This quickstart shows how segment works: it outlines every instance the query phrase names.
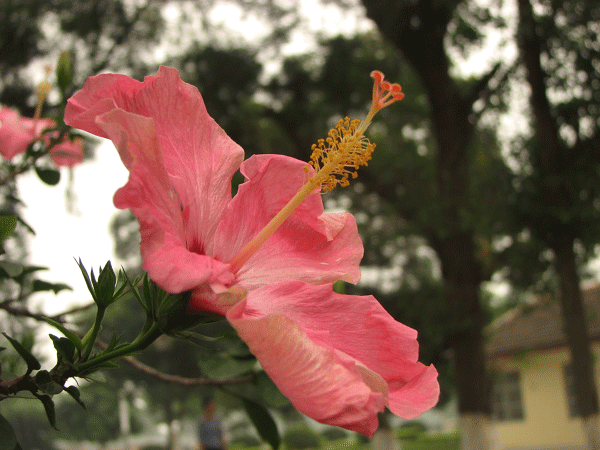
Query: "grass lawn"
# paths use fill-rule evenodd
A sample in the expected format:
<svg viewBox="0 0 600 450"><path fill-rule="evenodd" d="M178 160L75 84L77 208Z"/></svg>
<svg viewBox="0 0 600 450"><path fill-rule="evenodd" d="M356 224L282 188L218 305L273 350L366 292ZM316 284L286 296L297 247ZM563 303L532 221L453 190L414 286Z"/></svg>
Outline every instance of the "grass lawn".
<svg viewBox="0 0 600 450"><path fill-rule="evenodd" d="M460 443L458 434L430 435L422 434L413 439L405 439L401 440L402 444L402 450L460 450ZM370 450L370 444L360 443L357 439L351 438L330 440L323 440L319 450ZM237 444L231 444L229 450L261 450L261 447L247 447ZM280 450L286 450L285 445L282 445Z"/></svg>

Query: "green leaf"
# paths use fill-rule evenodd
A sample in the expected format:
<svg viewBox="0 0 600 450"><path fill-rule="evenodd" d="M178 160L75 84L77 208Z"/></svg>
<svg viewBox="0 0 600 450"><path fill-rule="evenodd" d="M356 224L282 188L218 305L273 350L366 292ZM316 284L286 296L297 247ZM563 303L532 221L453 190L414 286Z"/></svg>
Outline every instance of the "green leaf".
<svg viewBox="0 0 600 450"><path fill-rule="evenodd" d="M58 355L65 361L69 363L73 363L76 349L74 343L70 340L66 338L59 338L51 334L50 335L49 335L52 340Z"/></svg>
<svg viewBox="0 0 600 450"><path fill-rule="evenodd" d="M17 221L17 215L5 215L0 217L0 241L5 239L12 234L16 227Z"/></svg>
<svg viewBox="0 0 600 450"><path fill-rule="evenodd" d="M290 403L289 399L283 395L275 384L265 372L261 371L256 376L252 383L256 386L261 399L268 405L275 408L287 407Z"/></svg>
<svg viewBox="0 0 600 450"><path fill-rule="evenodd" d="M54 429L58 430L56 426L56 416L54 403L51 397L47 395L34 394L42 403L44 407L48 420L50 424Z"/></svg>
<svg viewBox="0 0 600 450"><path fill-rule="evenodd" d="M27 365L28 369L28 373L34 370L39 370L41 366L38 360L20 343L7 335L6 333L2 332L2 333L9 341L13 347L19 354L23 358Z"/></svg>
<svg viewBox="0 0 600 450"><path fill-rule="evenodd" d="M257 361L253 358L243 359L232 358L222 353L217 353L208 358L199 362L201 370L204 374L210 378L217 379L222 379L235 378L248 373L255 367Z"/></svg>
<svg viewBox="0 0 600 450"><path fill-rule="evenodd" d="M60 172L54 169L46 168L35 167L35 170L40 180L49 185L53 186L58 184L60 180Z"/></svg>
<svg viewBox="0 0 600 450"><path fill-rule="evenodd" d="M11 278L15 278L19 276L23 273L23 268L22 264L14 262L2 260L0 263L0 268L5 272L7 276Z"/></svg>
<svg viewBox="0 0 600 450"><path fill-rule="evenodd" d="M67 387L66 386L65 390L82 408L86 409L86 407L82 400L80 398L80 393L79 389L75 386L72 385Z"/></svg>
<svg viewBox="0 0 600 450"><path fill-rule="evenodd" d="M0 450L15 450L18 448L18 444L14 430L11 424L0 414Z"/></svg>
<svg viewBox="0 0 600 450"><path fill-rule="evenodd" d="M35 382L39 389L45 393L50 395L54 395L58 394L63 391L63 387L59 384L54 381L50 376L49 372L45 370L41 370L36 373L35 378Z"/></svg>
<svg viewBox="0 0 600 450"><path fill-rule="evenodd" d="M68 329L58 322L46 317L42 318L50 325L56 328L63 333L64 336L72 342L80 352L83 348L83 344L80 338L74 333Z"/></svg>
<svg viewBox="0 0 600 450"><path fill-rule="evenodd" d="M280 436L276 424L268 410L258 403L248 399L240 397L244 407L251 421L262 439L270 445L273 450L278 450L280 446Z"/></svg>
<svg viewBox="0 0 600 450"><path fill-rule="evenodd" d="M73 290L69 285L62 283L51 283L46 281L35 279L37 280L33 280L33 284L32 287L34 292L43 291L52 291L56 294L63 290Z"/></svg>

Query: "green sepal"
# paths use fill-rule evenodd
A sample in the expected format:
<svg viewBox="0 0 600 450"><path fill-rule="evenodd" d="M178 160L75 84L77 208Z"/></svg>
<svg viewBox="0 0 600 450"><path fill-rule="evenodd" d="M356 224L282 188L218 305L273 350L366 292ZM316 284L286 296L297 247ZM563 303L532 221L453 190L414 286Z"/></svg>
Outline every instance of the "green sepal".
<svg viewBox="0 0 600 450"><path fill-rule="evenodd" d="M54 395L58 394L63 391L63 386L55 382L50 376L49 372L46 370L41 370L36 373L35 378L35 383L39 389L45 393L45 394Z"/></svg>
<svg viewBox="0 0 600 450"><path fill-rule="evenodd" d="M27 372L28 374L35 370L40 370L41 366L38 360L20 343L14 339L10 337L4 332L2 333L9 341L13 347L19 354L27 364Z"/></svg>
<svg viewBox="0 0 600 450"><path fill-rule="evenodd" d="M77 262L77 263L81 271L85 281L87 287L95 303L99 303L98 302L95 290L88 273L80 258Z"/></svg>

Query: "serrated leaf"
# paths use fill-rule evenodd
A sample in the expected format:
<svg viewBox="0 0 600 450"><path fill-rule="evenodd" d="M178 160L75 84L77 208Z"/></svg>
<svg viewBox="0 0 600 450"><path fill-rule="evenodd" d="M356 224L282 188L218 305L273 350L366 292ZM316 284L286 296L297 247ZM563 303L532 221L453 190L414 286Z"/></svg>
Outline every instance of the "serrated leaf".
<svg viewBox="0 0 600 450"><path fill-rule="evenodd" d="M65 390L82 408L86 409L86 407L82 400L80 398L80 393L79 389L75 386L72 385L67 387L66 386Z"/></svg>
<svg viewBox="0 0 600 450"><path fill-rule="evenodd" d="M9 341L15 350L16 350L26 363L28 368L28 373L34 370L40 370L41 366L38 360L20 343L14 339L8 336L6 333L2 332L2 333Z"/></svg>
<svg viewBox="0 0 600 450"><path fill-rule="evenodd" d="M273 450L278 450L280 446L280 436L275 422L268 410L258 403L248 399L240 397L245 410L258 433L261 438L270 445Z"/></svg>
<svg viewBox="0 0 600 450"><path fill-rule="evenodd" d="M35 279L37 280L33 280L32 286L33 292L46 291L52 291L56 294L63 290L73 290L69 285L62 283L51 283L46 281Z"/></svg>
<svg viewBox="0 0 600 450"><path fill-rule="evenodd" d="M46 317L42 318L50 325L56 328L68 339L73 343L76 348L80 351L82 350L83 346L81 339L74 333L58 322Z"/></svg>
<svg viewBox="0 0 600 450"><path fill-rule="evenodd" d="M50 335L49 335L52 340L58 355L65 361L69 363L73 363L76 349L75 345L69 339L65 338L59 338L51 334Z"/></svg>
<svg viewBox="0 0 600 450"><path fill-rule="evenodd" d="M50 395L54 395L58 394L63 391L63 387L51 379L49 372L45 370L41 370L36 373L35 378L35 382L39 389L45 393Z"/></svg>
<svg viewBox="0 0 600 450"><path fill-rule="evenodd" d="M1 414L0 417L0 450L16 450L18 445L16 435L12 426Z"/></svg>
<svg viewBox="0 0 600 450"><path fill-rule="evenodd" d="M48 420L50 424L54 429L58 430L56 426L56 416L54 403L51 397L47 395L34 394L42 403L44 407Z"/></svg>
<svg viewBox="0 0 600 450"><path fill-rule="evenodd" d="M46 168L35 167L36 173L40 179L40 180L49 185L53 186L58 184L60 180L60 172L54 169Z"/></svg>
<svg viewBox="0 0 600 450"><path fill-rule="evenodd" d="M17 221L17 215L4 215L0 217L0 241L5 239L12 234L16 227Z"/></svg>

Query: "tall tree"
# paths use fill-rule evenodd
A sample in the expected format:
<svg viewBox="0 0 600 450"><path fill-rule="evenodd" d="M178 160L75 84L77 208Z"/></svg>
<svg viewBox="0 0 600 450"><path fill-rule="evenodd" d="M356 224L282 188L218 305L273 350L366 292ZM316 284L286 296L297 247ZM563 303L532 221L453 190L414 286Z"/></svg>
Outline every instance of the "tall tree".
<svg viewBox="0 0 600 450"><path fill-rule="evenodd" d="M571 354L577 402L583 422L589 449L600 450L600 429L598 395L594 380L593 364L588 333L588 320L582 300L578 267L580 258L575 249L579 245L584 258L590 254L590 249L600 238L598 202L600 198L599 112L600 56L600 6L594 1L534 3L542 13L536 16L531 0L518 0L520 51L531 92L530 101L536 138L528 146L531 175L524 179L521 194L521 212L525 221L553 252L564 328Z"/></svg>
<svg viewBox="0 0 600 450"><path fill-rule="evenodd" d="M477 35L473 27L461 21L457 10L461 2L428 0L408 1L382 0L362 0L369 18L374 20L383 36L396 47L418 75L426 94L435 146L434 170L431 202L432 213L427 221L417 222L421 232L435 250L441 262L445 299L453 325L450 337L462 435L462 449L490 449L489 434L487 430L490 414L490 384L487 377L483 335L486 320L479 287L488 275L479 254L473 184L476 165L472 157L479 115L474 110L474 103L482 98L485 105L490 95L489 81L495 76L499 66L493 68L478 79L467 84L451 75L451 63L445 46L450 21L457 18L463 29ZM390 180L390 185L374 184L373 188L383 195L396 191L397 180Z"/></svg>

